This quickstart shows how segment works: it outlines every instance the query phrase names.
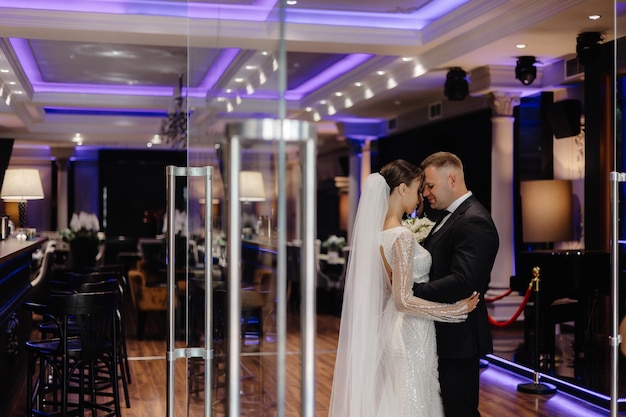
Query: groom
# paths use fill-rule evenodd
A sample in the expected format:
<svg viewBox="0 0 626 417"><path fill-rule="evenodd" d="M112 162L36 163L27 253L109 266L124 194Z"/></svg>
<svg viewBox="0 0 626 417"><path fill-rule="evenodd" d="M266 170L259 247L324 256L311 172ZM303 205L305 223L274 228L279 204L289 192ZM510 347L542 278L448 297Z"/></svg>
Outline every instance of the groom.
<svg viewBox="0 0 626 417"><path fill-rule="evenodd" d="M433 301L451 303L468 296L474 291L485 294L489 286L490 274L499 245L498 234L489 212L478 201L466 187L462 162L456 155L446 152L438 152L428 157L420 164L425 173L423 195L433 209L444 210L442 220L432 229L423 246L432 254L432 264L429 284L414 284L413 291L416 296ZM479 396L479 358L485 354L493 351L489 322L485 303L481 301L465 322L454 324L436 322L437 343L439 360L439 374L442 398L446 417L481 417L478 410Z"/></svg>

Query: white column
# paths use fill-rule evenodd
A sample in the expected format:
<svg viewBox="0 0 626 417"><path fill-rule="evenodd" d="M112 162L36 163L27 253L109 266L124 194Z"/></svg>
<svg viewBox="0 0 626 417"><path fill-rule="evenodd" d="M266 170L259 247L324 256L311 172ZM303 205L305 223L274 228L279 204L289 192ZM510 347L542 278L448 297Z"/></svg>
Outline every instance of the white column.
<svg viewBox="0 0 626 417"><path fill-rule="evenodd" d="M69 160L73 155L74 151L74 147L51 147L51 154L56 158L57 166L57 230L61 230L68 227L68 178L67 167Z"/></svg>
<svg viewBox="0 0 626 417"><path fill-rule="evenodd" d="M513 201L513 117L495 116L492 120L492 134L491 213L499 235L500 243L499 250L492 271L490 288L509 288L509 278L514 272L514 264Z"/></svg>
<svg viewBox="0 0 626 417"><path fill-rule="evenodd" d="M68 179L67 166L68 160L62 159L57 160L58 165L57 184L57 226L58 230L62 230L68 227Z"/></svg>
<svg viewBox="0 0 626 417"><path fill-rule="evenodd" d="M493 112L492 123L491 190L491 214L498 232L500 241L499 249L492 270L490 286L490 297L503 293L510 286L509 281L514 272L514 258L513 183L513 148L514 126L513 108L518 102L518 97L513 95L498 93L490 93L490 100ZM498 320L506 320L510 318L519 304L517 299L508 298L491 303L490 314Z"/></svg>
<svg viewBox="0 0 626 417"><path fill-rule="evenodd" d="M361 187L362 167L362 142L358 140L349 139L350 148L349 169L349 188L348 193L349 205L348 228L347 226L348 242L350 241L353 226L356 215L356 211L360 194Z"/></svg>

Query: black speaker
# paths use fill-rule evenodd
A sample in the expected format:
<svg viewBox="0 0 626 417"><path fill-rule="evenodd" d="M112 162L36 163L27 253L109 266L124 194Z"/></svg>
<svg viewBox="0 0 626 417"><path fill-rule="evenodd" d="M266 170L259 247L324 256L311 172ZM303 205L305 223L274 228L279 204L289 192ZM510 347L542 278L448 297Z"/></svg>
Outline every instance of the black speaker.
<svg viewBox="0 0 626 417"><path fill-rule="evenodd" d="M582 112L582 106L580 101L575 99L567 99L558 102L554 102L550 108L548 116L554 135L557 139L562 138L575 136L579 134L581 127L580 120Z"/></svg>

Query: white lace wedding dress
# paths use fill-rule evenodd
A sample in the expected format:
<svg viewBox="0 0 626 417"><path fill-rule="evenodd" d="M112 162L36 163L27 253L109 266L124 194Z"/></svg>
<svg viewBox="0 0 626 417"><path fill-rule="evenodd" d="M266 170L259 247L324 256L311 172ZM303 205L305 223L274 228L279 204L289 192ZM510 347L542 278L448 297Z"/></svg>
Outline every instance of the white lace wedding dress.
<svg viewBox="0 0 626 417"><path fill-rule="evenodd" d="M444 416L440 395L440 389L438 377L435 327L433 319L447 322L445 310L424 308L423 301L412 296L412 285L416 282L427 282L432 261L430 253L417 243L410 231L404 227L397 227L383 231L382 242L385 259L392 274L392 295L388 299L384 314L389 316L384 320L392 326L387 354L393 367L395 400L395 417L435 417Z"/></svg>

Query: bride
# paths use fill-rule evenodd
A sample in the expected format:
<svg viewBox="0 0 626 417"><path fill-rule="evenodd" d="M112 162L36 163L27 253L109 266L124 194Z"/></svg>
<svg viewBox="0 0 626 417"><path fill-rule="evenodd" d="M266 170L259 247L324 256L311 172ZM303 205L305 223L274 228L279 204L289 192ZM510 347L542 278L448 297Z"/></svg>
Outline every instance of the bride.
<svg viewBox="0 0 626 417"><path fill-rule="evenodd" d="M329 417L444 417L439 390L434 320L448 322L461 322L476 306L479 297L476 293L454 304L441 304L414 297L412 291L413 282L427 282L431 263L430 254L418 244L410 230L401 224L403 215L423 207L421 192L424 174L418 167L403 160L396 160L384 166L380 172L369 175L364 183L351 238L351 255L349 260L329 413Z"/></svg>

